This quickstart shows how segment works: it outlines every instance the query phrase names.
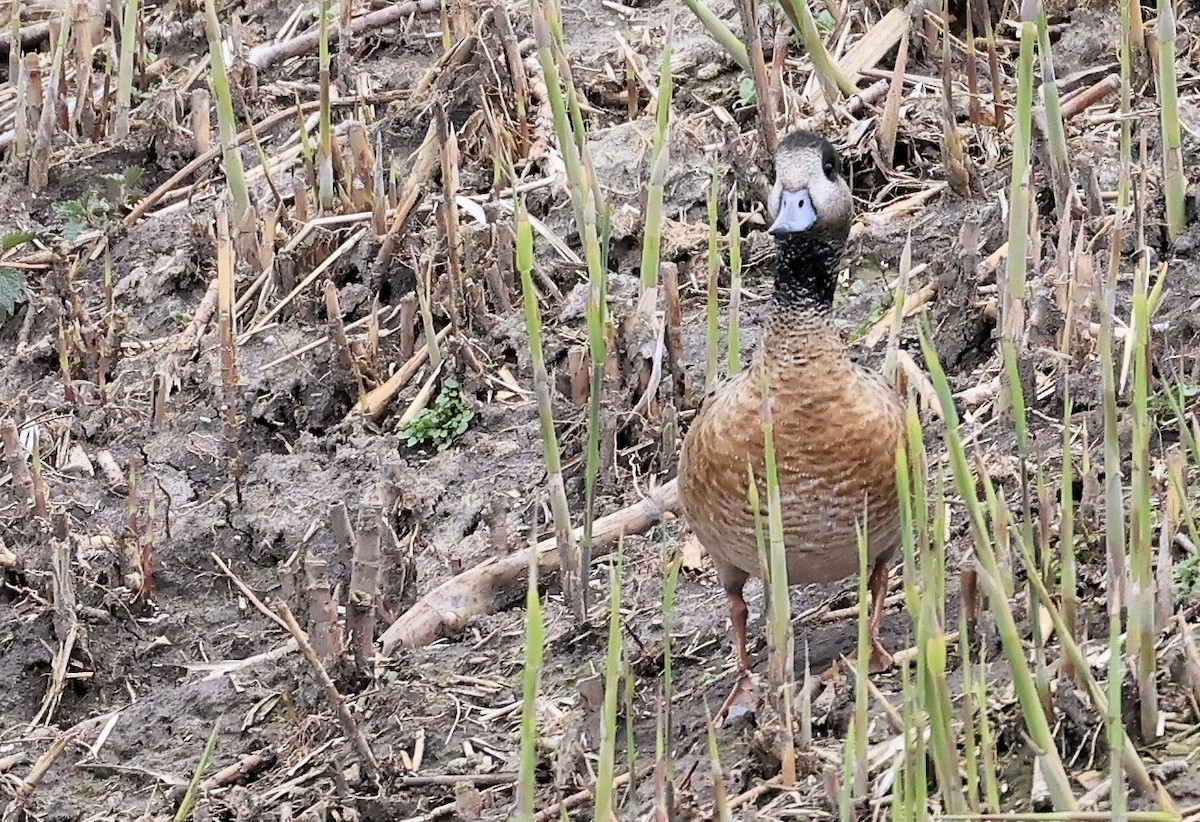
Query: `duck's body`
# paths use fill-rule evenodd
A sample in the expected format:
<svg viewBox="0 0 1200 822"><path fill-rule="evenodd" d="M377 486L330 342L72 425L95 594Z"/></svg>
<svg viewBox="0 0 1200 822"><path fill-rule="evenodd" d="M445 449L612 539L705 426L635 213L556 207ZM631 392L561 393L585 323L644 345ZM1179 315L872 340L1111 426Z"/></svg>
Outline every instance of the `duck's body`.
<svg viewBox="0 0 1200 822"><path fill-rule="evenodd" d="M894 470L895 449L903 428L903 407L898 396L875 374L866 372L842 355L835 331L815 327L800 340L790 334L782 340L767 339L751 364L707 401L697 415L684 442L679 467L681 503L689 524L712 558L722 580L760 575L753 512L748 499L748 468L758 481L763 528L767 522L760 368L765 363L769 381L784 538L790 585L834 582L859 571L857 524L866 515L870 563L898 547L899 529ZM813 356L789 356L792 346L816 348Z"/></svg>
<svg viewBox="0 0 1200 822"><path fill-rule="evenodd" d="M871 624L874 663L888 663L877 633L887 582L887 564L900 543L894 455L904 429L905 410L899 395L878 375L852 362L830 318L837 273L850 223L850 196L829 142L806 132L796 132L781 142L771 208L778 247L776 286L764 339L748 369L719 385L700 408L684 440L679 466L679 487L684 514L711 559L729 599L739 668L747 674L745 581L761 574L753 512L748 499L749 471L757 480L763 529L767 527L762 387L763 368L768 381L789 584L833 582L859 571L858 525L866 514L873 609Z"/></svg>

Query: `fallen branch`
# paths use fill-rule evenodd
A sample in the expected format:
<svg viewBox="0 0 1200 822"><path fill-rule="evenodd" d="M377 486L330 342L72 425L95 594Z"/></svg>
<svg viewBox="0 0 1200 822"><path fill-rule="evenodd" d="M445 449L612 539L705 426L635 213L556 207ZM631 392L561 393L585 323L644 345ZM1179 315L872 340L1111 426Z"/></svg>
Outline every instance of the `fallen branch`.
<svg viewBox="0 0 1200 822"><path fill-rule="evenodd" d="M500 589L524 580L529 564L528 550L538 551L538 572L548 574L557 570L559 562L556 537L551 536L532 548L497 559L490 559L447 580L424 596L390 626L380 638L383 654L388 657L399 647L422 647L445 635L459 631L473 619L494 610ZM677 482L672 480L653 490L637 503L595 521L593 537L593 557L602 556L620 535L641 533L664 520L666 513L675 513L679 504ZM575 530L577 540L582 537L582 528Z"/></svg>
<svg viewBox="0 0 1200 822"><path fill-rule="evenodd" d="M441 0L411 0L392 4L385 8L351 19L350 33L358 34L398 22L414 14L438 10L441 6ZM304 54L315 54L319 38L319 31L312 31L282 42L265 44L251 49L248 61L258 68L265 68L279 61ZM337 41L340 27L335 27L328 32L330 44Z"/></svg>

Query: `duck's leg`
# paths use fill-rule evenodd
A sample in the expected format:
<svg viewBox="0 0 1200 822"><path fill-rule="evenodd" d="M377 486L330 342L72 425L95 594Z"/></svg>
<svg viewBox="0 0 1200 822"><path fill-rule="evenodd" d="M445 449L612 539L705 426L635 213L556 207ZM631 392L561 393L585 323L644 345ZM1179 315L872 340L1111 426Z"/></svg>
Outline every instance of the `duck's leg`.
<svg viewBox="0 0 1200 822"><path fill-rule="evenodd" d="M730 615L732 626L735 657L737 662L737 680L733 689L720 708L716 720L718 726L729 718L734 718L754 711L756 704L756 695L748 648L747 624L748 620L748 609L743 594L744 585L746 578L744 574L734 573L723 581L729 603Z"/></svg>
<svg viewBox="0 0 1200 822"><path fill-rule="evenodd" d="M872 603L868 626L871 644L870 671L877 672L888 669L892 664L892 657L883 645L880 635L880 630L889 584L889 562L892 557L888 554L877 559L868 582Z"/></svg>

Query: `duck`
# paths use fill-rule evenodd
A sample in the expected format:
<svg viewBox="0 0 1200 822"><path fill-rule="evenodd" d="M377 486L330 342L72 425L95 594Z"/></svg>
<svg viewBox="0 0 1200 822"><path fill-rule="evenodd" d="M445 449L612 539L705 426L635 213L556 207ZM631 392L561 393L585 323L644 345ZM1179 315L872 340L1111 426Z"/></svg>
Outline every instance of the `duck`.
<svg viewBox="0 0 1200 822"><path fill-rule="evenodd" d="M751 577L762 577L755 533L755 513L747 496L750 471L758 484L761 522L767 527L767 505L761 373L765 368L772 421L789 585L836 582L859 572L858 527L866 512L870 606L871 672L887 670L892 660L879 635L889 580L889 564L900 544L899 506L895 474L896 448L905 429L905 406L899 392L879 374L854 363L832 319L833 300L853 216L853 199L836 150L827 138L807 130L796 130L779 140L775 156L775 176L767 204L776 251L774 287L762 336L749 367L717 384L700 404L682 444L677 473L681 507L686 521L710 558L728 601L738 681L717 715L720 720L754 710L755 698L747 640L748 611L743 588Z"/></svg>

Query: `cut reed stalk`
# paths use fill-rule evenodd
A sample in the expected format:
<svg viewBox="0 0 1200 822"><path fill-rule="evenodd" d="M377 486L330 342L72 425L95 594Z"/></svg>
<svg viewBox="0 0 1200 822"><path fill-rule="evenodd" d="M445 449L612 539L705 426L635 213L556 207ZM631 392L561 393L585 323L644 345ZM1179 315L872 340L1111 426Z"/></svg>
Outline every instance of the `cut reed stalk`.
<svg viewBox="0 0 1200 822"><path fill-rule="evenodd" d="M669 26L663 48L656 102L654 139L652 143L644 236L641 260L641 280L643 292L657 288L660 264L663 194L669 166L670 111L673 87L671 72L672 44L672 27Z"/></svg>
<svg viewBox="0 0 1200 822"><path fill-rule="evenodd" d="M331 96L330 55L329 42L329 0L318 0L318 79L320 102L319 137L319 147L317 159L317 174L318 202L321 209L327 211L333 207L334 198L333 141L330 100Z"/></svg>
<svg viewBox="0 0 1200 822"><path fill-rule="evenodd" d="M741 275L742 266L741 251L740 221L736 185L731 193L728 216L729 222L729 250L730 284L729 314L727 340L727 350L728 375L732 376L741 371L740 315Z"/></svg>
<svg viewBox="0 0 1200 822"><path fill-rule="evenodd" d="M622 649L621 618L621 591L624 561L623 536L618 539L615 563L611 566L610 585L610 612L606 661L604 697L601 714L601 733L595 802L593 818L599 820L614 819L614 791L617 712L617 700Z"/></svg>
<svg viewBox="0 0 1200 822"><path fill-rule="evenodd" d="M1005 298L1002 304L1002 341L1015 351L1023 339L1025 322L1024 307L1029 236L1030 204L1029 178L1032 131L1033 60L1036 39L1037 0L1023 0L1021 10L1020 43L1018 71L1016 128L1013 143L1013 147L1008 234L1008 252L1005 279Z"/></svg>
<svg viewBox="0 0 1200 822"><path fill-rule="evenodd" d="M235 271L235 252L230 236L227 214L223 208L217 211L217 239L218 317L221 366L221 379L223 386L223 413L226 432L226 448L230 473L234 480L236 499L241 503L243 469L239 445L238 391L238 376L236 356Z"/></svg>
<svg viewBox="0 0 1200 822"><path fill-rule="evenodd" d="M1187 182L1183 166L1176 72L1175 65L1177 30L1172 0L1158 0L1158 81L1157 86L1163 146L1163 167L1168 239L1173 243L1183 231L1186 221L1185 205Z"/></svg>
<svg viewBox="0 0 1200 822"><path fill-rule="evenodd" d="M718 162L714 160L707 202L708 222L706 314L706 355L705 392L711 390L717 380L718 370L719 324L719 285L718 280L721 263L719 247L718 208L720 177Z"/></svg>
<svg viewBox="0 0 1200 822"><path fill-rule="evenodd" d="M527 332L529 337L535 397L538 408L543 452L547 470L547 485L555 531L560 557L574 553L575 538L562 473L561 456L555 428L549 375L546 368L542 342L542 325L537 293L533 284L534 250L532 228L523 202L518 202L514 217L516 233L516 264L521 279Z"/></svg>
<svg viewBox="0 0 1200 822"><path fill-rule="evenodd" d="M1130 596L1128 606L1128 642L1138 685L1138 702L1141 737L1147 741L1157 739L1159 731L1155 629L1154 549L1152 539L1151 487L1153 483L1149 446L1152 427L1148 409L1149 357L1149 314L1144 265L1139 264L1135 278L1132 323L1134 337L1133 356L1133 427L1131 449L1132 471L1129 534Z"/></svg>
<svg viewBox="0 0 1200 822"><path fill-rule="evenodd" d="M538 570L537 551L529 550L530 558L526 599L525 650L523 678L523 693L520 740L520 767L516 797L515 822L532 822L535 808L538 731L537 732L536 705L544 647L544 634L540 600L538 592ZM532 249L532 237L528 236L527 242Z"/></svg>
<svg viewBox="0 0 1200 822"><path fill-rule="evenodd" d="M1044 5L1038 3L1037 23L1038 51L1041 73L1041 84L1044 106L1044 128L1047 138L1051 168L1054 183L1053 187L1057 213L1061 215L1067 213L1073 188L1064 121L1055 75L1047 15Z"/></svg>
<svg viewBox="0 0 1200 822"><path fill-rule="evenodd" d="M758 0L739 0L738 5L754 85L759 123L759 133L767 152L773 155L778 141L774 115L773 100L769 85L769 80L765 62L758 16Z"/></svg>
<svg viewBox="0 0 1200 822"><path fill-rule="evenodd" d="M126 0L121 6L122 10L118 84L114 128L114 135L117 140L127 138L129 131L129 117L133 86L133 75L139 5L138 0Z"/></svg>

